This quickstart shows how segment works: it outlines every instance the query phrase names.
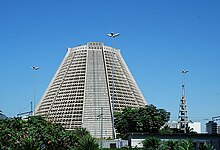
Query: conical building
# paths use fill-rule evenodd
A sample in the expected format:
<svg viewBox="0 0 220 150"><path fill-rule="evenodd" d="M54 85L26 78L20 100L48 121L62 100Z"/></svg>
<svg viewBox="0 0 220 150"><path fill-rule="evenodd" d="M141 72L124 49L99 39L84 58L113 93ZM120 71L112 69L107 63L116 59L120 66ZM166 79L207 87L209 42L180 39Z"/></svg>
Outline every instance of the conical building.
<svg viewBox="0 0 220 150"><path fill-rule="evenodd" d="M77 127L85 127L94 137L100 137L102 131L103 137L115 137L113 125L114 125L113 117L113 113L117 111L121 111L125 106L138 107L146 106L146 102L137 85L119 51L114 48L108 46L104 46L104 44L99 42L90 42L85 45L81 45L73 48L69 48L66 55L45 92L36 108L35 113L36 115L40 115L53 122L60 123L67 129L71 130ZM101 114L101 110L103 110L103 115ZM101 125L103 126L101 130Z"/></svg>

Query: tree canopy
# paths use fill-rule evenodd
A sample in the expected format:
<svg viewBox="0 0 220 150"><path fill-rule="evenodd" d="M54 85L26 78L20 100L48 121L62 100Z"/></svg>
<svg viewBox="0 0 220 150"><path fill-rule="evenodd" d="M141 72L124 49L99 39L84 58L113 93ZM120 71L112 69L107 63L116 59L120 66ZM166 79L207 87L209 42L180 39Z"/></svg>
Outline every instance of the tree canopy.
<svg viewBox="0 0 220 150"><path fill-rule="evenodd" d="M142 140L143 148L143 149L152 150L193 150L195 149L195 145L194 145L192 140L187 139L183 140L162 140L156 137L150 137L146 138L143 142ZM209 150L208 148L207 150Z"/></svg>
<svg viewBox="0 0 220 150"><path fill-rule="evenodd" d="M98 145L96 140L90 135L88 131L83 128L78 128L72 131L68 131L63 128L60 124L56 124L46 121L42 117L38 116L32 116L25 120L20 118L16 118L6 119L0 120L0 149L4 150L5 149L17 149L22 150L31 149L35 150L36 149L58 149L62 150L71 149L80 149L85 143L88 147L89 143L92 147L92 149L98 149Z"/></svg>
<svg viewBox="0 0 220 150"><path fill-rule="evenodd" d="M158 133L161 127L165 125L166 121L167 123L170 117L170 113L163 109L157 109L156 106L152 105L146 105L145 107L135 108L127 107L122 110L122 112L119 112L115 113L115 127L117 131L120 135L121 137L125 136L126 133L133 132L155 133Z"/></svg>

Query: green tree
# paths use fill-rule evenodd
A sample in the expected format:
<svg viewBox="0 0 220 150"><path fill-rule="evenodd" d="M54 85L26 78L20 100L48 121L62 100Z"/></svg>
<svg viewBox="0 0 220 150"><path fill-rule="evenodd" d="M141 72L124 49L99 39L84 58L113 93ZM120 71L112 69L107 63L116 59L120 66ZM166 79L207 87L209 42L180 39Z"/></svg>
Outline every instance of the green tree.
<svg viewBox="0 0 220 150"><path fill-rule="evenodd" d="M195 146L191 140L173 140L163 141L158 138L154 137L150 137L146 138L142 143L143 143L143 149L150 150L194 150L195 148Z"/></svg>
<svg viewBox="0 0 220 150"><path fill-rule="evenodd" d="M30 138L32 142L33 143L28 143L33 145L33 147L41 147L51 149L58 147L63 147L63 144L61 140L62 138L62 133L66 131L64 129L61 125L57 124L52 124L52 123L47 121L41 117L39 116L31 116L27 121L26 123L27 127L25 130L24 134L25 138Z"/></svg>
<svg viewBox="0 0 220 150"><path fill-rule="evenodd" d="M143 148L146 150L160 150L162 146L162 142L159 138L153 137L149 137L147 138L142 142L143 144Z"/></svg>
<svg viewBox="0 0 220 150"><path fill-rule="evenodd" d="M6 119L0 120L0 143L1 149L10 149L8 148L14 149L21 144L21 141L20 141L22 137L22 131L24 127L24 121L20 118L15 118L11 119Z"/></svg>
<svg viewBox="0 0 220 150"><path fill-rule="evenodd" d="M203 143L199 144L199 148L198 146L199 150L215 150L215 148L211 145L207 143Z"/></svg>
<svg viewBox="0 0 220 150"><path fill-rule="evenodd" d="M15 118L0 120L0 149L16 149L22 150L31 149L35 150L39 149L43 149L47 150L52 149L57 149L62 150L71 149L79 147L81 138L90 135L88 131L83 128L78 128L72 131L67 131L59 124L55 124L47 121L43 118L39 116L32 116L25 120L24 120L20 118Z"/></svg>
<svg viewBox="0 0 220 150"><path fill-rule="evenodd" d="M194 150L195 148L195 147L192 140L180 140L178 144L178 148L180 148L182 150Z"/></svg>
<svg viewBox="0 0 220 150"><path fill-rule="evenodd" d="M164 109L157 109L156 106L152 105L146 105L145 107L135 108L127 107L122 110L122 112L119 112L115 113L115 127L122 138L123 137L124 137L126 133L133 132L137 132L154 133L158 133L161 127L167 122L168 122L170 115L170 113L165 111Z"/></svg>
<svg viewBox="0 0 220 150"><path fill-rule="evenodd" d="M163 146L164 144L163 148L164 146L164 150L178 150L178 141L174 140L167 140L169 141L164 141Z"/></svg>
<svg viewBox="0 0 220 150"><path fill-rule="evenodd" d="M92 136L88 135L85 135L87 136L83 136L79 141L79 145L77 149L80 150L98 150L99 149L99 145L97 141L96 142L96 138L95 140Z"/></svg>
<svg viewBox="0 0 220 150"><path fill-rule="evenodd" d="M193 150L195 149L195 145L193 144L192 140L191 140L185 139L187 140L173 140L163 141L163 150Z"/></svg>

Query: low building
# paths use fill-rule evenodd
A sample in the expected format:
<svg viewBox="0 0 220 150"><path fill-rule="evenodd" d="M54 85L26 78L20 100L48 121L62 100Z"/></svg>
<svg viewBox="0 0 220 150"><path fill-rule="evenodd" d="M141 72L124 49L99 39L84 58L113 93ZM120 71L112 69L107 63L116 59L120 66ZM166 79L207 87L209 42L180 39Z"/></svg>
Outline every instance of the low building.
<svg viewBox="0 0 220 150"><path fill-rule="evenodd" d="M112 149L117 148L128 147L128 141L127 140L117 139L111 140L103 139L102 142L99 138L99 144L101 148L101 142L102 144L102 148L114 148Z"/></svg>
<svg viewBox="0 0 220 150"><path fill-rule="evenodd" d="M210 122L206 123L206 130L208 134L217 134L217 128L218 124L217 123L213 121L208 121Z"/></svg>
<svg viewBox="0 0 220 150"><path fill-rule="evenodd" d="M218 134L220 134L220 126L218 126Z"/></svg>
<svg viewBox="0 0 220 150"><path fill-rule="evenodd" d="M197 133L201 133L201 122L189 122L188 126L192 129L193 129L193 131Z"/></svg>
<svg viewBox="0 0 220 150"><path fill-rule="evenodd" d="M201 122L192 122L192 121L188 123L188 125L192 130L193 128L193 131L197 133L201 133ZM166 124L171 128L178 128L178 122L176 121L170 121Z"/></svg>
<svg viewBox="0 0 220 150"><path fill-rule="evenodd" d="M166 124L171 128L178 128L178 122L176 121L170 121Z"/></svg>
<svg viewBox="0 0 220 150"><path fill-rule="evenodd" d="M197 133L191 134L177 133L167 134L163 134L157 133L159 134L141 133L129 133L128 135L127 133L128 145L128 146L135 147L139 147L139 148L143 147L142 141L147 138L150 137L156 137L162 140L180 140L189 139L193 141L195 145L195 149L198 150L199 145L202 144L207 143L211 145L217 150L219 150L220 148L220 134L195 134Z"/></svg>
<svg viewBox="0 0 220 150"><path fill-rule="evenodd" d="M7 116L0 112L0 119L6 119L7 117Z"/></svg>

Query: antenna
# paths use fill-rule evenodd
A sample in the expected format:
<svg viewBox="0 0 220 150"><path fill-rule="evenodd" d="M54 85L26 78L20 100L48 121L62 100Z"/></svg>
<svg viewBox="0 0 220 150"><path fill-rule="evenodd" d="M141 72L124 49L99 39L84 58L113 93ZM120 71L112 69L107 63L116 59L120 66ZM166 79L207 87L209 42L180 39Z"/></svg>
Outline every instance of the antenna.
<svg viewBox="0 0 220 150"><path fill-rule="evenodd" d="M184 77L182 85L182 96L180 100L179 112L178 119L178 128L184 131L184 133L186 133L186 129L188 126L189 121L188 116L186 104L186 100L185 87L185 77L186 73L190 72L187 70L182 70L181 73L182 73Z"/></svg>

